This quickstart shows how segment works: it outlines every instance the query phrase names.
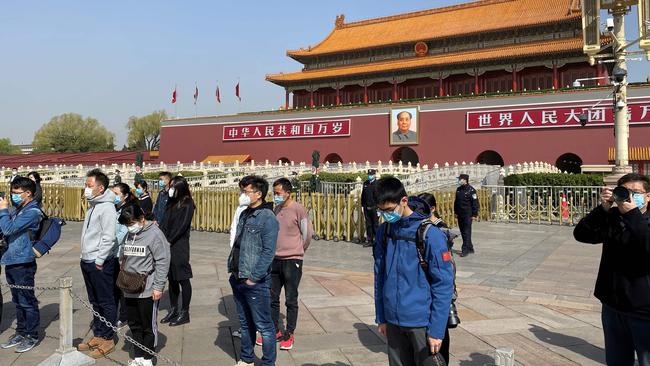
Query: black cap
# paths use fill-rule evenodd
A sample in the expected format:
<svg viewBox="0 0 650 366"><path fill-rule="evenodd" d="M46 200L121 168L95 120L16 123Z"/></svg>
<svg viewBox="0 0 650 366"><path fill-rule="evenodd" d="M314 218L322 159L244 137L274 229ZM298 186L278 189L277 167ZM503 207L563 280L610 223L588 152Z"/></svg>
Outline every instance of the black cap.
<svg viewBox="0 0 650 366"><path fill-rule="evenodd" d="M367 172L368 175L374 175L376 174L376 170L374 169L369 169Z"/></svg>
<svg viewBox="0 0 650 366"><path fill-rule="evenodd" d="M469 181L469 175L465 174L460 174L458 178L459 179L465 179L463 180Z"/></svg>

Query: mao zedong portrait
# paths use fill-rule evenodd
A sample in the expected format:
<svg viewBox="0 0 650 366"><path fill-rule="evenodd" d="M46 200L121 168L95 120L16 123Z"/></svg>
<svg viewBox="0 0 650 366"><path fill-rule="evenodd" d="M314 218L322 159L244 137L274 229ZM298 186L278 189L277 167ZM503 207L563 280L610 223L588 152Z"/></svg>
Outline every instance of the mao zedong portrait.
<svg viewBox="0 0 650 366"><path fill-rule="evenodd" d="M405 143L417 143L417 134L412 128L412 124L413 114L408 111L401 111L396 115L397 123L397 130L393 132L391 137L391 142L396 144Z"/></svg>

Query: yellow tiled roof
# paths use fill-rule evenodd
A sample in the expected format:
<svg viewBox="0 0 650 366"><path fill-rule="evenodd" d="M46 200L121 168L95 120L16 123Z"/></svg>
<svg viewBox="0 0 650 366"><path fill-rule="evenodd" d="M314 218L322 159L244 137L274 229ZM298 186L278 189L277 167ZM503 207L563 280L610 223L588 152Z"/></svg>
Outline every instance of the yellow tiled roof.
<svg viewBox="0 0 650 366"><path fill-rule="evenodd" d="M557 40L504 46L486 49L471 50L454 53L389 61L347 66L288 73L272 74L266 76L266 80L279 83L286 82L310 80L344 76L382 72L435 66L456 64L470 62L484 61L518 57L573 52L582 52L583 38L572 38Z"/></svg>
<svg viewBox="0 0 650 366"><path fill-rule="evenodd" d="M472 34L575 20L579 20L581 16L579 0L483 0L463 4L349 23L345 24L343 16L337 17L335 29L322 41L313 47L287 51L288 56L311 56L404 43L445 38L461 35Z"/></svg>
<svg viewBox="0 0 650 366"><path fill-rule="evenodd" d="M628 161L650 161L650 147L628 147ZM610 147L608 153L608 161L615 161L616 158L615 153L615 147Z"/></svg>

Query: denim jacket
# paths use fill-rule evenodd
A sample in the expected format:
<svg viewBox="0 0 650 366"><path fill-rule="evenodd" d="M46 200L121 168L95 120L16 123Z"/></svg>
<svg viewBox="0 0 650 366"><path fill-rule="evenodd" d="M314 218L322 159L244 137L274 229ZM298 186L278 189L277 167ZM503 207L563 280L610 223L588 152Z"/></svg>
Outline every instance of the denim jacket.
<svg viewBox="0 0 650 366"><path fill-rule="evenodd" d="M279 227L277 220L273 211L267 207L269 204L264 204L265 206L258 208L245 220L240 220L238 224L236 237L240 239L239 267L238 274L233 274L238 278L248 278L255 282L261 281L270 273L270 269L276 250L276 244ZM232 259L232 251L228 260L228 267L230 273L233 270Z"/></svg>
<svg viewBox="0 0 650 366"><path fill-rule="evenodd" d="M34 262L35 258L29 232L35 233L38 229L42 216L41 212L36 201L31 201L25 206L19 209L15 210L4 209L0 210L0 231L4 236L8 245L7 249L1 257L0 264L5 265L10 265Z"/></svg>

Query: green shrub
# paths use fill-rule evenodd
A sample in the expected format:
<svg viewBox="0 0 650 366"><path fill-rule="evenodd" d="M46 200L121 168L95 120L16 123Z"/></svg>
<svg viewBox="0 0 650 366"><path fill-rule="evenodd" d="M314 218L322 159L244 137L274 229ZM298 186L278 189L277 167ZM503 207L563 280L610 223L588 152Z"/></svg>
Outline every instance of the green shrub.
<svg viewBox="0 0 650 366"><path fill-rule="evenodd" d="M574 174L552 173L526 173L524 174L518 174L507 176L504 180L504 185L509 186L603 186L603 175L591 174Z"/></svg>

